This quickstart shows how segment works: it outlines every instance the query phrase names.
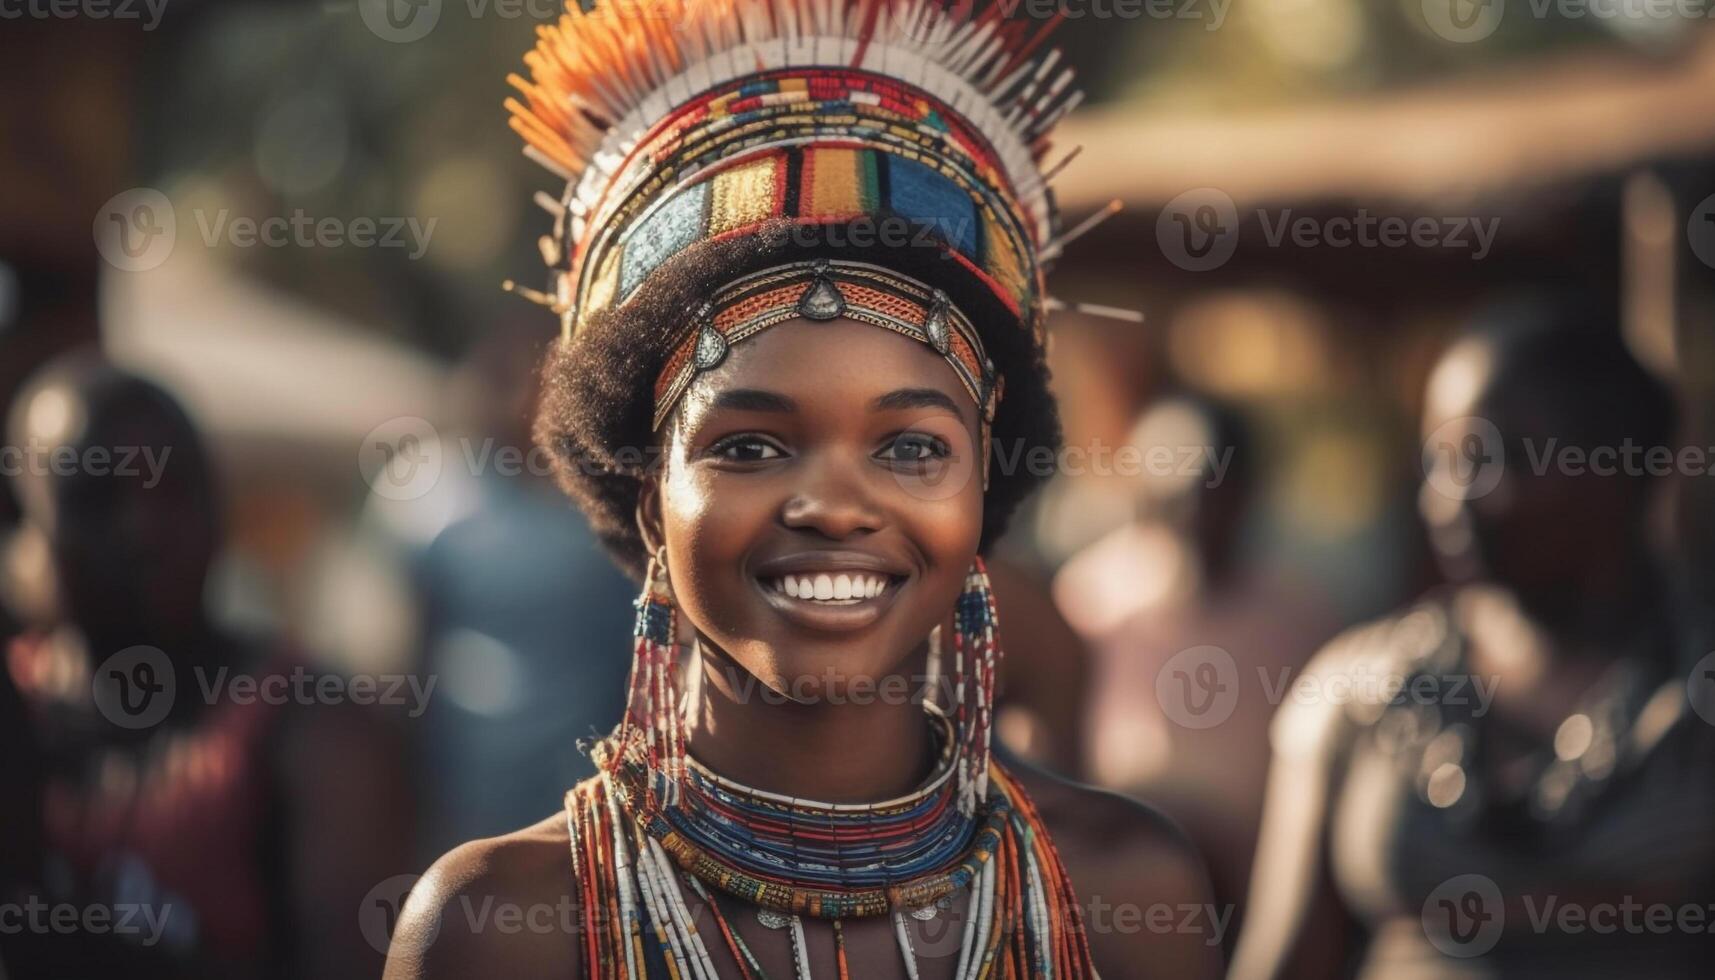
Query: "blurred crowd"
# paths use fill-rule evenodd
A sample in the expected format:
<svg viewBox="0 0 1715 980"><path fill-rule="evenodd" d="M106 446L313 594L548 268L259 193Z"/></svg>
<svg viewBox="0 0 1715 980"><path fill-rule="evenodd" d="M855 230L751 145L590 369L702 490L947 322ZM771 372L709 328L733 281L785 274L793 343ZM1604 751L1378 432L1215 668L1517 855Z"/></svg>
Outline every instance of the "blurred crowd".
<svg viewBox="0 0 1715 980"><path fill-rule="evenodd" d="M1403 96L1374 80L1387 60L1348 36L1346 5L1307 3L1304 23L1269 20L1263 81L1336 77L1365 98L1258 118L1190 98L1198 124L1161 124L1159 100L1135 94L1123 51L1086 31L1072 38L1108 91L1074 127L1088 147L1066 201L1124 197L1132 207L1067 253L1058 292L1142 309L1142 325L1070 312L1055 316L1050 354L1069 447L991 561L1007 657L996 729L1012 754L1161 808L1203 851L1219 907L1179 921L1224 948L1233 978L1696 977L1715 962L1715 660L1709 613L1715 359L1715 131L1715 46L1703 32L1543 50L1438 89L1428 55ZM500 76L488 42L399 50L386 72L337 52L368 49L341 29L326 78L288 95L246 70L246 55L312 64L321 12L257 3L241 14L202 9L154 55L137 33L63 22L0 26L1 79L5 127L0 279L0 977L357 977L378 975L394 918L417 873L452 845L539 821L591 767L579 744L619 719L637 588L611 566L529 442L535 372L554 324L488 286L528 182L461 143L462 118L498 119L496 95L437 111L436 68ZM411 200L444 213L431 271L368 257L334 274L298 254L232 260L193 240L205 209L400 201L355 177L446 151ZM102 245L103 209L147 177L168 190L181 227L171 260L139 272ZM1452 237L1393 249L1333 246L1333 229L1367 211L1404 220L1459 217L1500 230L1477 257ZM140 129L245 97L275 106L236 163L212 131L170 145ZM1126 141L1152 132L1220 163L1188 205L1158 144L1133 168ZM1222 205L1257 213L1212 265L1190 232ZM1491 133L1494 143L1448 138L1419 155L1400 153L1397 125L1432 134ZM183 59L226 57L229 88L188 86ZM395 106L418 127L393 140L371 135ZM1566 104L1588 105L1581 125L1534 126ZM1310 220L1318 234L1271 239L1270 221ZM1648 105L1701 106L1702 117L1651 120ZM1319 63L1344 36L1357 54Z"/></svg>

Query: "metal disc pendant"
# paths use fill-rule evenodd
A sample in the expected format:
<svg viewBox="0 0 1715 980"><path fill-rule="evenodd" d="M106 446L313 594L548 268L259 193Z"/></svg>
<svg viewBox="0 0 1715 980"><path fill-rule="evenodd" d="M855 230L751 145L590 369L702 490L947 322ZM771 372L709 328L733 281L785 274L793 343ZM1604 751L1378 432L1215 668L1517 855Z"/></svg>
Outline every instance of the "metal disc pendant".
<svg viewBox="0 0 1715 980"><path fill-rule="evenodd" d="M729 345L725 337L710 324L705 324L699 332L693 355L693 362L697 370L701 371L710 369L721 363L727 353Z"/></svg>
<svg viewBox="0 0 1715 980"><path fill-rule="evenodd" d="M845 300L829 274L827 260L818 263L813 281L802 295L797 305L797 312L804 318L821 321L830 320L840 316L845 311Z"/></svg>
<svg viewBox="0 0 1715 980"><path fill-rule="evenodd" d="M769 908L758 908L756 912L756 918L761 925L772 930L786 929L790 924L792 918L788 915Z"/></svg>
<svg viewBox="0 0 1715 980"><path fill-rule="evenodd" d="M911 910L910 914L913 918L922 921L927 921L932 920L938 915L938 910L934 905L930 905Z"/></svg>
<svg viewBox="0 0 1715 980"><path fill-rule="evenodd" d="M930 342L936 351L944 355L948 353L950 346L948 315L950 301L944 292L938 289L933 293L933 302L924 326Z"/></svg>

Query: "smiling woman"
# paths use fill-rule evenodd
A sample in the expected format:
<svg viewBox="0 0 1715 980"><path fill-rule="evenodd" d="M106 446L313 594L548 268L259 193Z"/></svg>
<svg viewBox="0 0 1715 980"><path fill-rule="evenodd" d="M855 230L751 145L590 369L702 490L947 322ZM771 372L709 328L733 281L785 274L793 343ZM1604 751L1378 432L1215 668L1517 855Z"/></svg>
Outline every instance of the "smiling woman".
<svg viewBox="0 0 1715 980"><path fill-rule="evenodd" d="M1217 933L1141 926L1208 899L1201 864L1175 829L1141 806L991 758L991 705L1001 657L998 615L982 556L1041 473L990 467L999 442L1014 460L1060 444L1043 352L1041 256L1060 244L1036 157L1071 79L1031 53L1042 35L993 11L968 22L921 2L672 2L675 32L637 30L635 9L570 12L527 59L534 74L511 109L533 155L570 181L544 247L564 336L548 359L537 436L616 561L642 582L627 713L591 750L601 773L569 791L564 814L507 837L471 843L445 856L411 894L394 940L389 976L787 977L1211 977L1218 971ZM574 908L554 929L501 932L471 908ZM857 235L854 226L903 221L913 235Z"/></svg>

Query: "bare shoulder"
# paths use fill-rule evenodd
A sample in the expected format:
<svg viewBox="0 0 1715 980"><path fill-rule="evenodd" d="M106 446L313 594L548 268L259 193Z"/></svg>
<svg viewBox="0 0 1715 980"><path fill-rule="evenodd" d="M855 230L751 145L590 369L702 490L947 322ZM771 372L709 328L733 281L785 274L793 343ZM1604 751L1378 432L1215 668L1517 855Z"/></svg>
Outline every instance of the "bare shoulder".
<svg viewBox="0 0 1715 980"><path fill-rule="evenodd" d="M1221 976L1220 945L1231 922L1231 910L1216 907L1201 854L1181 829L1164 814L1134 799L1063 779L1009 758L1008 767L1034 801L1065 866L1079 900L1092 952L1103 980L1138 976L1169 976L1191 980Z"/></svg>
<svg viewBox="0 0 1715 980"><path fill-rule="evenodd" d="M435 980L481 976L576 978L583 975L579 954L577 889L564 814L509 834L462 844L439 859L412 888L394 933L385 973L386 980Z"/></svg>
<svg viewBox="0 0 1715 980"><path fill-rule="evenodd" d="M1420 674L1436 675L1453 665L1458 645L1451 618L1448 595L1433 592L1413 605L1374 620L1350 627L1333 638L1308 662L1270 722L1269 738L1276 765L1291 765L1304 775L1327 781L1364 727L1374 723L1398 694L1398 679L1408 680Z"/></svg>

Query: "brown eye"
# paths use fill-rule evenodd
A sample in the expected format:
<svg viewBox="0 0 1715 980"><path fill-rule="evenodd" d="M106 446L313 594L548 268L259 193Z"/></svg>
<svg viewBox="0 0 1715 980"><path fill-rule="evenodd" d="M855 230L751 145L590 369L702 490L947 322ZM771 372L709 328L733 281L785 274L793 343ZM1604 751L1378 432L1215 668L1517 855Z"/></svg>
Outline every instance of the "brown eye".
<svg viewBox="0 0 1715 980"><path fill-rule="evenodd" d="M760 462L785 455L779 448L756 436L745 435L730 437L721 441L711 448L710 454L722 459L734 462Z"/></svg>
<svg viewBox="0 0 1715 980"><path fill-rule="evenodd" d="M889 459L894 462L921 463L950 456L950 449L944 441L932 436L920 433L903 433L894 439L884 451Z"/></svg>

